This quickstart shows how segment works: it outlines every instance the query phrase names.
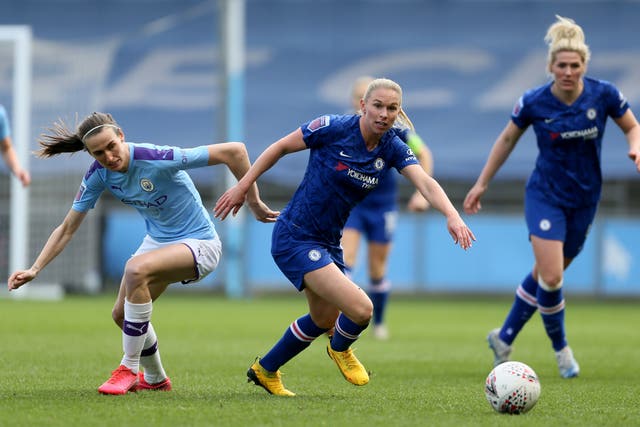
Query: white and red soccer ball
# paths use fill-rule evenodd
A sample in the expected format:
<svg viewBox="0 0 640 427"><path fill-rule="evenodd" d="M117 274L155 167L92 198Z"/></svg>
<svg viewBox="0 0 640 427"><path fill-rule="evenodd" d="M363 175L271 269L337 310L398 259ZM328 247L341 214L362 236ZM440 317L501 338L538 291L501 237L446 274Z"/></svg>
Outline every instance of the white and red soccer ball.
<svg viewBox="0 0 640 427"><path fill-rule="evenodd" d="M524 363L515 361L509 361L496 366L489 374L486 379L485 386L485 394L487 399L493 408L498 412L512 414L520 414L525 413L533 408L537 402L541 392L541 388L539 380L533 369Z"/></svg>

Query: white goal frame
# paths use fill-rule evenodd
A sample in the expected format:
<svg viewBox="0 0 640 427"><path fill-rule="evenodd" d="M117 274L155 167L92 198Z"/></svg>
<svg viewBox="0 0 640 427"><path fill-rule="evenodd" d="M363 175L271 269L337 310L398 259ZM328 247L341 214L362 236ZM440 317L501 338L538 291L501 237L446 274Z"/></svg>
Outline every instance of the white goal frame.
<svg viewBox="0 0 640 427"><path fill-rule="evenodd" d="M10 118L15 151L18 159L23 168L29 170L29 162L31 107L32 57L32 34L31 27L26 25L0 25L0 41L13 42L13 100ZM28 188L24 188L18 179L12 178L10 186L9 268L9 272L27 267L29 242L28 224L29 220L29 193Z"/></svg>

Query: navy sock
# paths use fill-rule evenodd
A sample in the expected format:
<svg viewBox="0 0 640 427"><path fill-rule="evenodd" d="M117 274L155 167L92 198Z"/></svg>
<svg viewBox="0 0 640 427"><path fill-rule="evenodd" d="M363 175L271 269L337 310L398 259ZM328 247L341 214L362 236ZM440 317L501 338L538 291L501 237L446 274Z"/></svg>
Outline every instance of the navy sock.
<svg viewBox="0 0 640 427"><path fill-rule="evenodd" d="M537 301L536 297L539 286L537 282L530 272L523 281L516 291L514 302L508 315L504 322L500 332L500 339L506 343L511 345L521 330L537 309Z"/></svg>
<svg viewBox="0 0 640 427"><path fill-rule="evenodd" d="M558 351L564 348L567 344L564 325L565 302L563 297L562 288L550 292L545 290L540 287L538 290L537 297L539 305L539 309L547 335L551 339L554 350Z"/></svg>
<svg viewBox="0 0 640 427"><path fill-rule="evenodd" d="M376 280L371 280L370 287L369 296L373 304L373 321L374 325L382 324L384 320L384 316L386 309L389 293L389 282L383 278Z"/></svg>
<svg viewBox="0 0 640 427"><path fill-rule="evenodd" d="M312 320L310 314L306 314L293 322L285 332L281 339L275 345L264 357L260 359L260 364L268 371L275 372L283 365L309 346L313 340L327 331L328 329L319 328Z"/></svg>
<svg viewBox="0 0 640 427"><path fill-rule="evenodd" d="M354 342L358 339L359 335L368 325L360 326L355 323L342 313L340 313L335 325L335 332L331 341L331 348L335 351L341 352L347 350L353 342Z"/></svg>

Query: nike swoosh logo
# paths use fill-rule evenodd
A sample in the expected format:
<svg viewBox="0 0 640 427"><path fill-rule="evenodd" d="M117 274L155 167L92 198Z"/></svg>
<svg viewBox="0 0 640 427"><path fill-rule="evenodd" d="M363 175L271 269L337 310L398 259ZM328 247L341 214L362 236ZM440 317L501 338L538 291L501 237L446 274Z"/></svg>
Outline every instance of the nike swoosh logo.
<svg viewBox="0 0 640 427"><path fill-rule="evenodd" d="M548 124L554 121L556 119L552 118L546 118L548 119L544 119L544 121L547 125Z"/></svg>
<svg viewBox="0 0 640 427"><path fill-rule="evenodd" d="M342 151L339 152L340 156L348 158L349 158L353 157L347 154Z"/></svg>

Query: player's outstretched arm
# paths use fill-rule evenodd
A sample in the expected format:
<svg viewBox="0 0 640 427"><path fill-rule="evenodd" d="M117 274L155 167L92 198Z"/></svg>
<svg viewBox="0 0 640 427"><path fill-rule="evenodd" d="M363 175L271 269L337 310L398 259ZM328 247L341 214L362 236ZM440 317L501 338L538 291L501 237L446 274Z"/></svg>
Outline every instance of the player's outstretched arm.
<svg viewBox="0 0 640 427"><path fill-rule="evenodd" d="M228 142L209 146L209 164L212 165L223 163L227 166L234 176L239 180L247 173L251 166L245 144L240 142ZM271 210L260 198L257 184L254 182L249 188L246 196L248 201L249 207L257 220L263 222L274 222L279 214L279 212Z"/></svg>
<svg viewBox="0 0 640 427"><path fill-rule="evenodd" d="M263 173L270 169L280 158L289 153L300 151L307 148L303 138L302 131L298 128L297 130L282 138L269 146L257 159L236 185L227 190L217 201L214 210L214 217L224 220L230 213L235 216L244 202L251 187Z"/></svg>
<svg viewBox="0 0 640 427"><path fill-rule="evenodd" d="M455 243L465 250L472 246L472 242L476 240L474 235L462 219L442 187L434 178L430 176L418 165L410 165L401 170L402 175L409 179L434 208L441 212L447 219L447 228Z"/></svg>
<svg viewBox="0 0 640 427"><path fill-rule="evenodd" d="M478 178L464 199L463 206L464 212L468 214L476 214L481 208L481 198L488 188L489 183L510 154L518 141L526 129L521 129L512 122L514 121L510 121L498 137L493 146L486 162Z"/></svg>
<svg viewBox="0 0 640 427"><path fill-rule="evenodd" d="M26 270L20 270L11 274L7 283L9 291L16 289L33 280L43 268L51 262L57 255L61 253L71 239L86 216L86 212L79 212L71 209L61 224L54 229L45 245L36 260L30 268Z"/></svg>
<svg viewBox="0 0 640 427"><path fill-rule="evenodd" d="M638 172L640 172L640 126L632 111L628 109L623 116L615 120L616 123L624 133L629 145L628 157L633 161L636 166Z"/></svg>

